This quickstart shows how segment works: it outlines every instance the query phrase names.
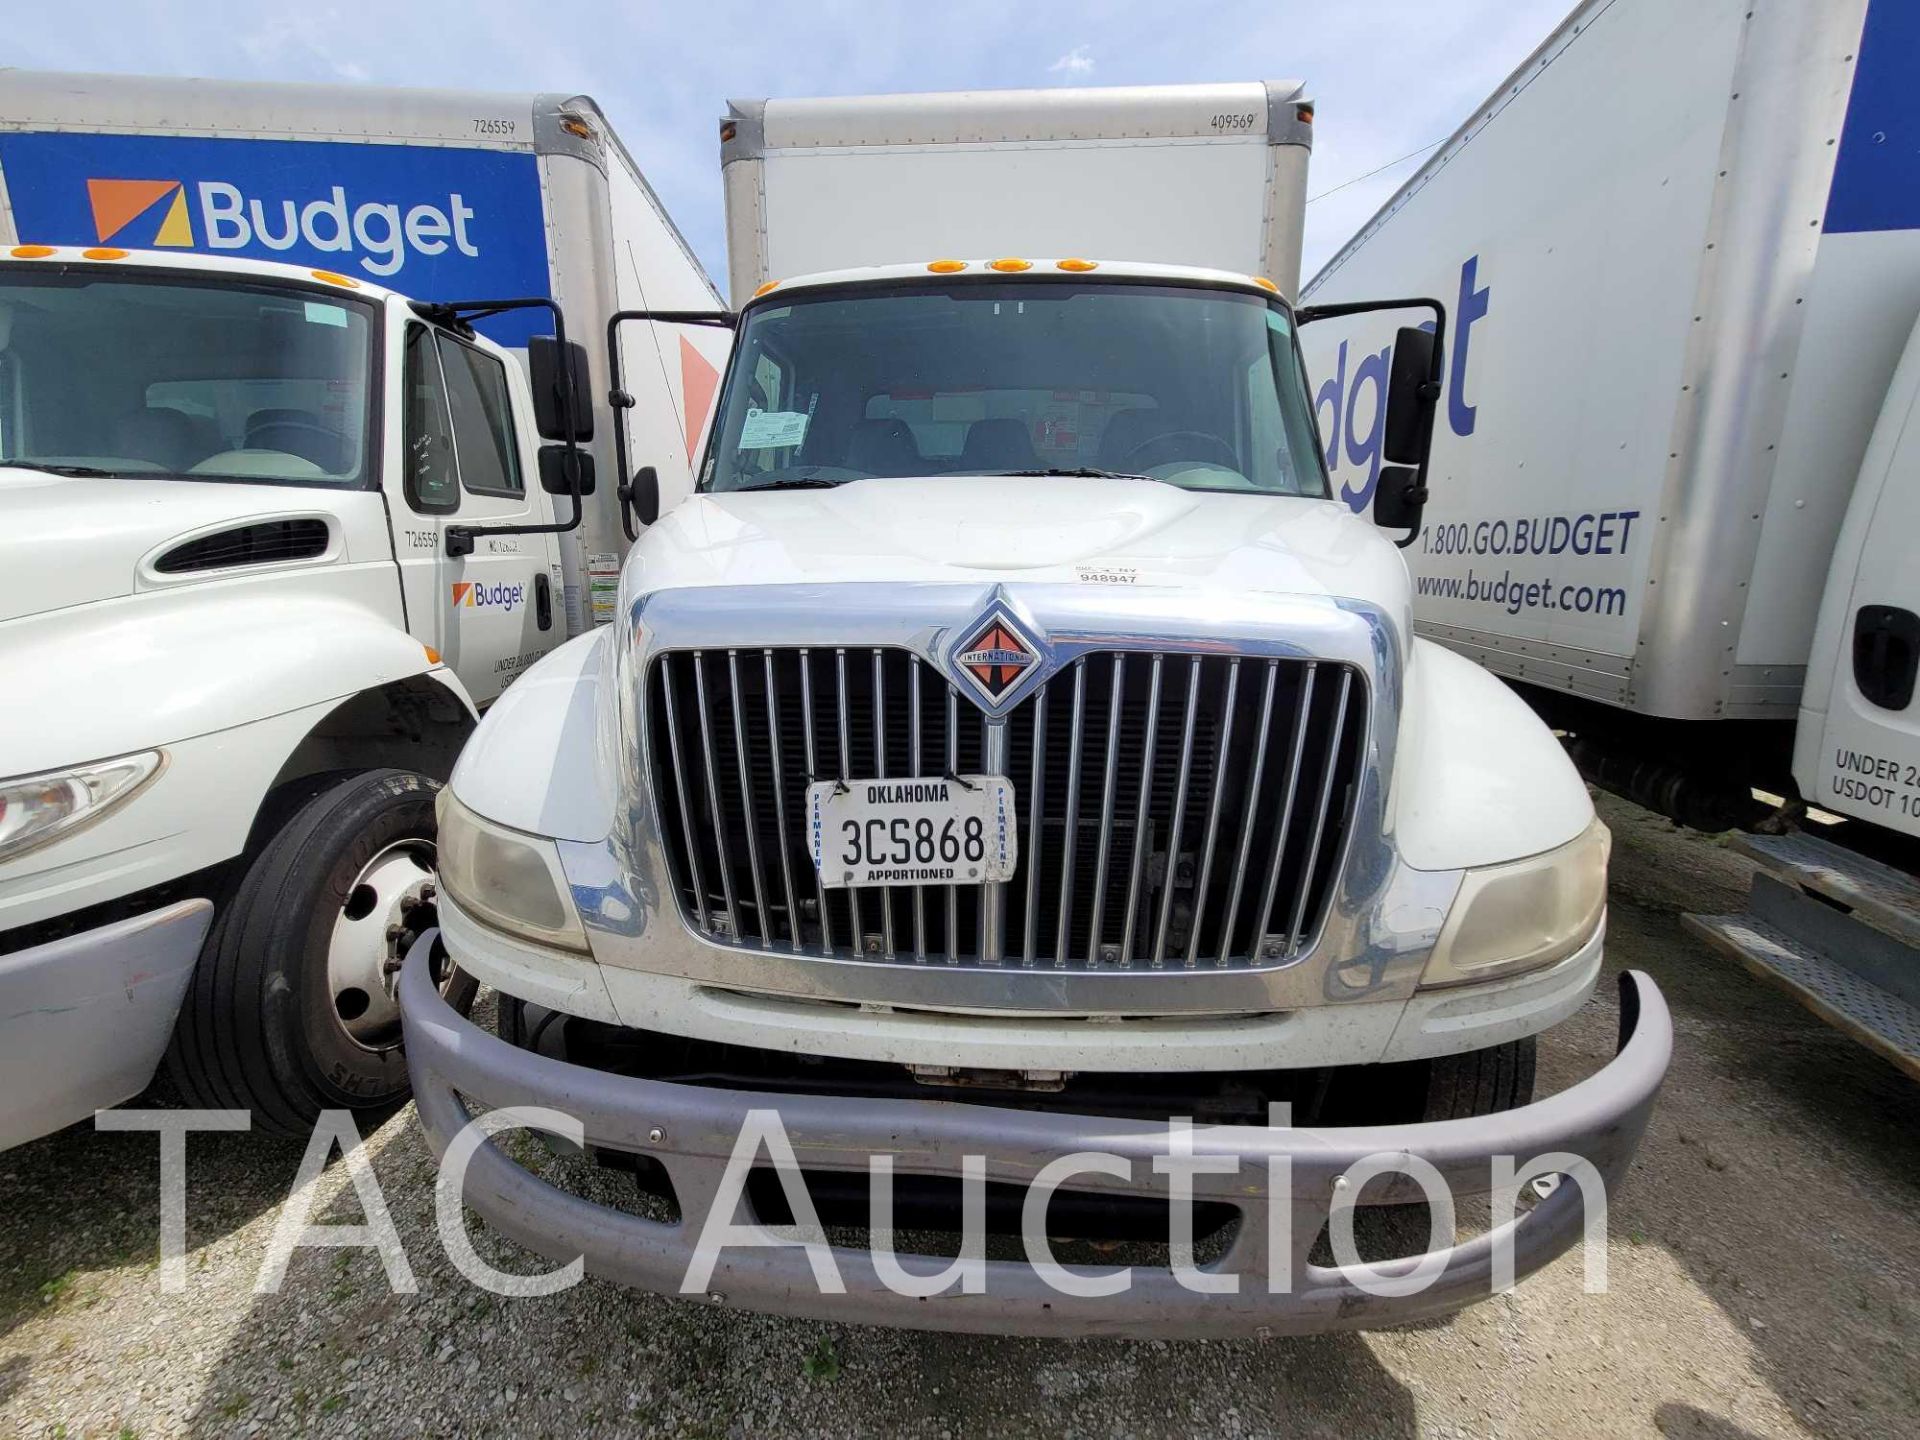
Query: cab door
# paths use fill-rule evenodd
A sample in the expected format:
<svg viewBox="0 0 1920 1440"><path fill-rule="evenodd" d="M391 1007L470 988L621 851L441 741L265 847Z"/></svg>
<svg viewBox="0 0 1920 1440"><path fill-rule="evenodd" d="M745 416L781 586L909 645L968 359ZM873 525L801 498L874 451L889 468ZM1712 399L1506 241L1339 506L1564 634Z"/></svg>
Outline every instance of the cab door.
<svg viewBox="0 0 1920 1440"><path fill-rule="evenodd" d="M1915 537L1920 534L1920 325L1916 327L1887 392L1839 538L1809 662L1808 684L1796 740L1795 774L1805 796L1842 814L1911 835L1920 835L1920 563L1915 563Z"/></svg>
<svg viewBox="0 0 1920 1440"><path fill-rule="evenodd" d="M529 665L566 636L560 604L558 545L552 534L479 535L470 555L448 556L445 531L452 525L549 524L551 509L536 477L527 473L519 437L531 418L517 413L504 356L441 327L408 320L400 348L401 429L400 506L395 507L396 542L411 631L453 669L477 705L485 705Z"/></svg>

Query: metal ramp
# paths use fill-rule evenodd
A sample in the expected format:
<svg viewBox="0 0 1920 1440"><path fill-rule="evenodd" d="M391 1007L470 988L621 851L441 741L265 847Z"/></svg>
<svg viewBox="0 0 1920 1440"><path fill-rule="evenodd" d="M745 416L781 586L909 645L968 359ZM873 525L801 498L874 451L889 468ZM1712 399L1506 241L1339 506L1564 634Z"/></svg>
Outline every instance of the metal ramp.
<svg viewBox="0 0 1920 1440"><path fill-rule="evenodd" d="M1732 844L1758 863L1746 914L1711 916L1685 915L1682 924L1715 947L1735 957L1753 974L1786 990L1812 1011L1920 1080L1920 882L1897 870L1805 833L1781 836L1741 835Z"/></svg>

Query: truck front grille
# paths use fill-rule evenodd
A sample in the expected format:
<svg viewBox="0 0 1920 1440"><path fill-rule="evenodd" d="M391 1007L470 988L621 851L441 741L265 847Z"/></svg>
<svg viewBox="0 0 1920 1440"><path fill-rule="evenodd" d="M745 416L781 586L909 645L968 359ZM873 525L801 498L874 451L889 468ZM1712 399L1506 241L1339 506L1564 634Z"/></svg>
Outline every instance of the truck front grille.
<svg viewBox="0 0 1920 1440"><path fill-rule="evenodd" d="M1096 652L1063 667L1000 722L990 720L932 666L901 648L672 651L657 658L649 677L650 770L671 878L688 925L714 940L825 957L1077 970L1272 965L1306 948L1322 923L1346 847L1366 734L1365 683L1353 669L1337 662L1169 652ZM850 890L820 886L804 832L808 781L996 772L1012 779L1018 801L1019 869L1004 885L931 885Z"/></svg>

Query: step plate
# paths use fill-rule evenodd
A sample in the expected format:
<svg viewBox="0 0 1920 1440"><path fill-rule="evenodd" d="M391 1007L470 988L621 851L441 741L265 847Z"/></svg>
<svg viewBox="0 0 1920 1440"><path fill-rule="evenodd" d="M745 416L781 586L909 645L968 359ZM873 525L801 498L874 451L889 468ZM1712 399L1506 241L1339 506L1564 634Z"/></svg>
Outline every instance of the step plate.
<svg viewBox="0 0 1920 1440"><path fill-rule="evenodd" d="M1777 928L1748 915L1684 916L1681 923L1712 945L1738 959L1756 975L1786 989L1817 1015L1892 1061L1914 1079L1920 1080L1920 1009L1892 995L1818 953L1813 952Z"/></svg>
<svg viewBox="0 0 1920 1440"><path fill-rule="evenodd" d="M1785 835L1744 834L1733 837L1733 847L1785 882L1814 891L1850 908L1859 920L1907 944L1920 948L1920 882L1896 869L1808 833L1798 832Z"/></svg>

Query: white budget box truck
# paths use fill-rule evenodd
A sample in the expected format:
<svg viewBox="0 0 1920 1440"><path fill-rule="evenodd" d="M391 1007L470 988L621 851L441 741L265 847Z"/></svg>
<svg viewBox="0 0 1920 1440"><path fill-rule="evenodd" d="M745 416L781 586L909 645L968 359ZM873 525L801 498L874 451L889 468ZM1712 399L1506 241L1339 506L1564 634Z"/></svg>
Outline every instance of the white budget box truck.
<svg viewBox="0 0 1920 1440"><path fill-rule="evenodd" d="M1426 523L1409 554L1417 628L1511 679L1572 741L1590 776L1684 822L1714 829L1757 819L1751 787L1792 796L1848 818L1830 841L1807 834L1757 835L1740 841L1764 866L1749 915L1699 919L1700 930L1917 1075L1920 1071L1920 894L1912 878L1920 820L1920 571L1912 549L1920 521L1920 88L1920 9L1891 0L1719 0L1696 4L1609 0L1580 7L1305 287L1305 309L1381 292L1440 295L1453 313ZM1305 330L1327 463L1343 499L1364 506L1382 472L1378 438L1392 337L1364 323Z"/></svg>
<svg viewBox="0 0 1920 1440"><path fill-rule="evenodd" d="M534 661L611 612L621 539L605 410L593 403L608 312L623 304L712 306L715 293L589 98L6 73L0 76L0 930L0 1148L58 1128L142 1091L163 1060L194 1104L251 1110L256 1126L296 1133L326 1107L389 1107L407 1093L394 979L405 945L435 917L433 793L482 711ZM683 486L727 332L630 332L631 427L670 486ZM439 982L456 998L473 990L443 965Z"/></svg>

